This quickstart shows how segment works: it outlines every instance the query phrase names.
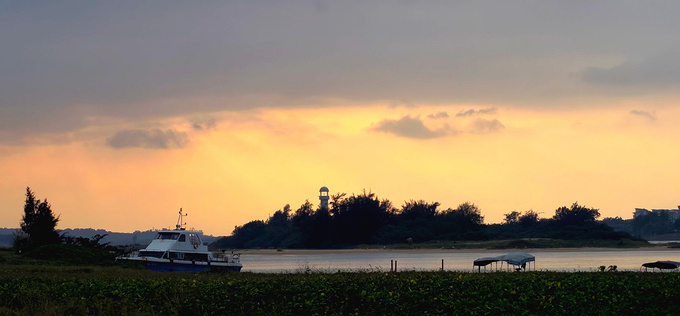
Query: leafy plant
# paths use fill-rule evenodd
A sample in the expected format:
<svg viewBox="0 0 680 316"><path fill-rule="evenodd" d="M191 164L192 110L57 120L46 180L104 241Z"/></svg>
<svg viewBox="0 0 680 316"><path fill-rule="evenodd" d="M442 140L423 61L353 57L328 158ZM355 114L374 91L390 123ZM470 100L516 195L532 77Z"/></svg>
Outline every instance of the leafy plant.
<svg viewBox="0 0 680 316"><path fill-rule="evenodd" d="M593 273L536 272L516 273L403 272L397 273L374 272L300 273L283 274L159 273L153 271L124 269L117 267L98 267L1 265L0 274L0 313L9 314L186 314L199 315L246 314L250 315L273 314L302 314L306 315L327 314L393 315L414 314L455 314L459 315L498 314L560 315L567 314L643 314L662 315L675 314L680 293L680 273L641 273L637 272Z"/></svg>

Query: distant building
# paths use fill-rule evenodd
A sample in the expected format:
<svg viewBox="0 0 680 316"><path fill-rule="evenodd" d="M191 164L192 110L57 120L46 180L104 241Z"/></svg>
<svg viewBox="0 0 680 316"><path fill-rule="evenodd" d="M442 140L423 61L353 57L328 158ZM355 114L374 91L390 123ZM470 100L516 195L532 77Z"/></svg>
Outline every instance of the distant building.
<svg viewBox="0 0 680 316"><path fill-rule="evenodd" d="M321 187L319 191L320 193L319 197L320 203L320 208L322 208L328 210L329 193L329 189L327 187L323 186L324 187Z"/></svg>
<svg viewBox="0 0 680 316"><path fill-rule="evenodd" d="M633 215L634 218L641 216L644 216L652 212L644 208L635 208L635 211Z"/></svg>
<svg viewBox="0 0 680 316"><path fill-rule="evenodd" d="M677 209L652 209L650 212L648 209L642 208L635 208L635 212L633 213L634 217L634 218L652 213L658 214L660 213L664 213L668 214L669 218L670 221L674 222L680 218L680 207L679 205Z"/></svg>

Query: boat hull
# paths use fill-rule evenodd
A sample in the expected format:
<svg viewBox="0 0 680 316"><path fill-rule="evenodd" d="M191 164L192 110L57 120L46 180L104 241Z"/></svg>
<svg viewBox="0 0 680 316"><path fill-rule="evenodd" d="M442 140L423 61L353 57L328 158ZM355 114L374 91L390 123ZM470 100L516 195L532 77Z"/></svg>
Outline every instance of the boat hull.
<svg viewBox="0 0 680 316"><path fill-rule="evenodd" d="M163 262L150 262L146 261L141 263L147 268L154 271L167 272L171 272L175 271L180 272L192 272L215 271L227 271L240 272L242 266L230 265L232 266L227 266L211 264L212 265L198 264L193 264Z"/></svg>
<svg viewBox="0 0 680 316"><path fill-rule="evenodd" d="M240 272L242 265L238 264L219 262L190 261L178 260L152 260L136 258L125 258L128 260L140 262L144 267L154 271L167 272L171 272L175 271L180 272L192 272L215 271L225 271Z"/></svg>

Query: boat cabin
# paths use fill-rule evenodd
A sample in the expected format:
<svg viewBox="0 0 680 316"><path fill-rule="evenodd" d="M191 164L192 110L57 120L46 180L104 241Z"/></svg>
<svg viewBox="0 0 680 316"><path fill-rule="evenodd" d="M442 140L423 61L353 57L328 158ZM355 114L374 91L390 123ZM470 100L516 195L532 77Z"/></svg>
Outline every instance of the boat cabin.
<svg viewBox="0 0 680 316"><path fill-rule="evenodd" d="M139 256L172 259L186 260L207 261L209 253L207 246L203 244L199 234L195 231L177 230L170 230L166 231L160 231L148 246L139 252Z"/></svg>

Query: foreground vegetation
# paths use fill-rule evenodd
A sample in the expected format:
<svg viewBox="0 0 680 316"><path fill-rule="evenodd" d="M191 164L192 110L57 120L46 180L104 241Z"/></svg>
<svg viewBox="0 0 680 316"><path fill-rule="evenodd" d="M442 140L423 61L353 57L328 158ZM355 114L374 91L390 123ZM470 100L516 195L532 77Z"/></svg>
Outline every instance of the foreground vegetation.
<svg viewBox="0 0 680 316"><path fill-rule="evenodd" d="M277 274L231 273L161 273L142 269L113 266L55 266L5 252L0 259L0 314L29 315L67 314L78 315L116 314L171 315L185 314L198 315L326 314L330 315L343 314L375 315L380 314L544 314L675 314L680 300L680 273L600 272L568 273L555 272L481 273L437 272L356 272Z"/></svg>

